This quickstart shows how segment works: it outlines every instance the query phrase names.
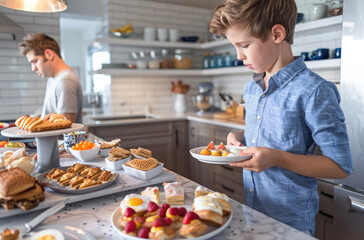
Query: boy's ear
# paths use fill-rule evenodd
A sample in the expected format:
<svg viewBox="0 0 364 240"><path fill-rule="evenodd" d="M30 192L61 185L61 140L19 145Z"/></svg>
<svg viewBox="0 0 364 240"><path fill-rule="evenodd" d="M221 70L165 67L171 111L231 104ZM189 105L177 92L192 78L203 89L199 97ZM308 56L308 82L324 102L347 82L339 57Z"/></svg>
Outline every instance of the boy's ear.
<svg viewBox="0 0 364 240"><path fill-rule="evenodd" d="M49 60L53 60L54 58L54 54L55 54L52 50L48 49L47 48L44 52L44 56Z"/></svg>
<svg viewBox="0 0 364 240"><path fill-rule="evenodd" d="M284 28L284 26L280 24L277 24L272 27L272 33L273 41L277 43L279 43L283 42L286 36L285 26Z"/></svg>

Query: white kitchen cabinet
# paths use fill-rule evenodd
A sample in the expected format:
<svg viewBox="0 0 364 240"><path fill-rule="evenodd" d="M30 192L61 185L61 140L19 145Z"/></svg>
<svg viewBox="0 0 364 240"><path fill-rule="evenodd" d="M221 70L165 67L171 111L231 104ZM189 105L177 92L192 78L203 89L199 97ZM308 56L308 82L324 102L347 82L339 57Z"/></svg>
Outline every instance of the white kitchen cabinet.
<svg viewBox="0 0 364 240"><path fill-rule="evenodd" d="M149 69L102 69L90 72L90 74L100 74L116 76L213 76L235 74L244 73L251 74L251 71L245 67L238 66L238 67L219 68L211 69L159 69L155 70ZM127 47L159 49L164 48L176 49L178 48L182 49L203 50L214 49L224 47L228 47L231 43L226 39L218 40L213 42L199 43L173 42L150 41L146 41L138 39L126 39L111 37L113 38L97 38L91 41L89 45L94 46L106 44L111 45ZM342 23L342 16L336 16L298 24L296 26L295 32L300 33L312 30L318 30L327 27L341 27ZM326 60L307 61L306 63L309 69L315 70L326 69L324 70L336 69L340 68L341 63L340 59L328 59Z"/></svg>

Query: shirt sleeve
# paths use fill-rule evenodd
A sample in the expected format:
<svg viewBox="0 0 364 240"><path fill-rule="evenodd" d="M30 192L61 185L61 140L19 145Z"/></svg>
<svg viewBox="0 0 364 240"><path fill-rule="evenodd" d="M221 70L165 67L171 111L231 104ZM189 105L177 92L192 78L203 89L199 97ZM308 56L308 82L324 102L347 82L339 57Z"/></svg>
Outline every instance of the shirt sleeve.
<svg viewBox="0 0 364 240"><path fill-rule="evenodd" d="M73 81L69 79L66 78L61 80L58 85L56 90L57 96L57 113L77 113L78 111L78 88L77 84Z"/></svg>
<svg viewBox="0 0 364 240"><path fill-rule="evenodd" d="M346 128L344 115L340 105L340 95L334 83L326 81L319 85L309 98L305 107L305 120L312 133L312 137L316 144L320 146L323 155L335 161L346 173L350 174L353 170L352 159L350 151L349 141Z"/></svg>

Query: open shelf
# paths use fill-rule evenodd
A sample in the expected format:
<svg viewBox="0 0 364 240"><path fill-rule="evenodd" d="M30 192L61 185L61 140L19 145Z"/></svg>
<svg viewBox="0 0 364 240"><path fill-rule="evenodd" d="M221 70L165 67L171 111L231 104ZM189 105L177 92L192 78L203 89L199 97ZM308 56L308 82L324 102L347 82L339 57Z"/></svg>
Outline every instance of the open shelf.
<svg viewBox="0 0 364 240"><path fill-rule="evenodd" d="M240 66L236 67L221 68L209 69L159 69L155 70L147 69L102 69L95 71L90 72L90 74L100 74L116 76L205 76L228 75L246 73L253 73L253 71L244 66ZM329 59L327 60L323 60L309 61L305 62L307 67L313 70L318 69L331 69L340 68L341 64L341 59Z"/></svg>
<svg viewBox="0 0 364 240"><path fill-rule="evenodd" d="M109 38L98 38L94 39L89 43L90 45L101 44L107 44L123 46L132 47L140 47L163 48L171 48L194 49L201 50L227 46L231 45L227 39L223 39L209 42L201 43L174 42L160 41L146 41L139 39L125 39L114 37ZM342 16L335 16L308 22L304 23L300 23L296 25L295 31L296 33L310 30L317 29L329 26L338 25L342 24Z"/></svg>

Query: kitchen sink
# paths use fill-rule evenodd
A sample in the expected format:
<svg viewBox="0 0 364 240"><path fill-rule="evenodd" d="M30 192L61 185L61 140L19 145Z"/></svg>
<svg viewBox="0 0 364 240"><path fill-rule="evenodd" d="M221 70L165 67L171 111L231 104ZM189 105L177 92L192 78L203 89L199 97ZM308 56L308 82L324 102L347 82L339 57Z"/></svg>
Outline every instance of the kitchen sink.
<svg viewBox="0 0 364 240"><path fill-rule="evenodd" d="M106 116L92 117L93 120L100 123L101 122L117 121L126 120L136 120L151 119L155 118L155 117L148 115L131 115L129 116Z"/></svg>

